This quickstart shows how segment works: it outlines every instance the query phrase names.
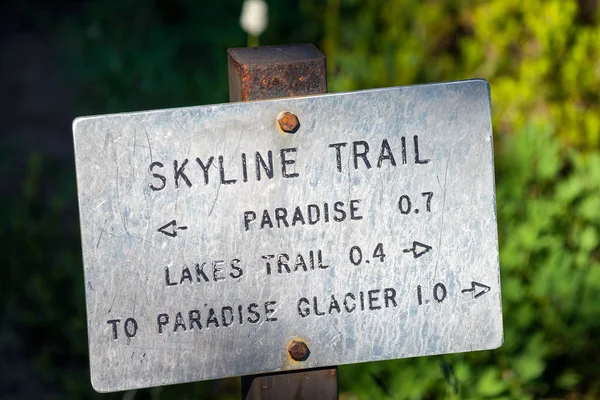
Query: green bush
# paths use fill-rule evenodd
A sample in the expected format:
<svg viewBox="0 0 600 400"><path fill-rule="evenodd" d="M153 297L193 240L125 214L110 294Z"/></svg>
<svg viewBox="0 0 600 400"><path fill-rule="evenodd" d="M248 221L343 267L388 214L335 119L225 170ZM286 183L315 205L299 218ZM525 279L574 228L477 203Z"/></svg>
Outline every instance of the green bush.
<svg viewBox="0 0 600 400"><path fill-rule="evenodd" d="M337 91L479 77L489 80L492 87L495 126L498 133L512 133L523 128L532 120L550 121L562 143L588 149L600 147L600 45L600 10L588 1L581 1L582 7L574 0L447 0L418 2L411 0L371 0L367 2L330 0L331 6L320 9L313 5L313 16L324 15L324 25L332 28L326 31L323 47L328 57L331 89Z"/></svg>
<svg viewBox="0 0 600 400"><path fill-rule="evenodd" d="M362 398L524 398L553 397L594 398L600 396L600 369L595 366L599 356L600 292L600 126L600 11L589 2L569 0L491 0L392 1L374 0L367 2L330 0L327 7L312 6L313 16L322 13L326 29L323 43L330 65L330 89L337 91L479 77L490 81L496 142L497 196L505 337L505 345L497 351L341 367L342 388Z"/></svg>

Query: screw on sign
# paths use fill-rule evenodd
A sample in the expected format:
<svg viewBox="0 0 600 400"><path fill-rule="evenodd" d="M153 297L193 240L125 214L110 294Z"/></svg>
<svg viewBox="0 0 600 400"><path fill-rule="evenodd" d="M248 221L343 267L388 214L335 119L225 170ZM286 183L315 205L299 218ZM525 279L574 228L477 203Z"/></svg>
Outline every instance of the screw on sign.
<svg viewBox="0 0 600 400"><path fill-rule="evenodd" d="M281 130L287 133L293 134L297 132L300 126L299 120L296 115L290 112L283 112L278 115L277 120Z"/></svg>
<svg viewBox="0 0 600 400"><path fill-rule="evenodd" d="M325 92L324 58L313 46L285 46L229 50L231 100L243 100L228 104L78 118L73 124L77 169L92 387L103 393L242 375L243 396L247 399L289 398L299 394L306 398L337 398L337 365L496 348L502 343L502 327L489 86L480 80L380 89L321 96L302 96ZM276 98L268 101L250 102L245 100Z"/></svg>
<svg viewBox="0 0 600 400"><path fill-rule="evenodd" d="M293 340L288 347L288 352L291 358L296 361L305 361L309 357L310 353L308 346L304 342L296 340Z"/></svg>

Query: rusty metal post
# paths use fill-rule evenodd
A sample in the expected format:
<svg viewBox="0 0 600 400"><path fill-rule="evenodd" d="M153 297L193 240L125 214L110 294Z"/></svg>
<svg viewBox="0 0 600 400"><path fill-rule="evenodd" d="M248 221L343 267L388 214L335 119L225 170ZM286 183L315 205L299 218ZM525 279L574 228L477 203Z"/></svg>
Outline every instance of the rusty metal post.
<svg viewBox="0 0 600 400"><path fill-rule="evenodd" d="M228 65L230 102L258 100L327 93L325 56L312 44L300 44L298 45L272 46L228 49ZM337 365L333 367L248 376L242 377L242 398L246 400L327 399L338 399ZM303 361L311 354L303 343L298 343L291 349L284 348L280 349L283 358L289 356L298 361ZM293 133L298 127L298 122L292 114L280 116L279 124L285 132Z"/></svg>
<svg viewBox="0 0 600 400"><path fill-rule="evenodd" d="M331 400L338 399L337 366L328 368L323 368L258 375L242 377L242 400L248 400Z"/></svg>
<svg viewBox="0 0 600 400"><path fill-rule="evenodd" d="M271 46L228 49L228 66L230 102L271 99L276 98L320 94L327 93L326 80L326 67L325 56L314 46L310 44L298 44L300 45Z"/></svg>

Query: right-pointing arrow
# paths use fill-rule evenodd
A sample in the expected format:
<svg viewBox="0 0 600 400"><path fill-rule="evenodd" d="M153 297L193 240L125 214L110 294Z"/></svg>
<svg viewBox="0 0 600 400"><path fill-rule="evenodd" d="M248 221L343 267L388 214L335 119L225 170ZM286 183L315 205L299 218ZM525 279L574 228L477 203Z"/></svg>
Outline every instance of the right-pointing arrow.
<svg viewBox="0 0 600 400"><path fill-rule="evenodd" d="M412 246L412 248L404 249L403 252L406 253L412 252L414 257L414 258L418 258L430 251L432 248L431 246L415 241L413 241Z"/></svg>
<svg viewBox="0 0 600 400"><path fill-rule="evenodd" d="M473 294L473 298L477 298L483 295L491 290L491 287L488 286L484 284L473 281L471 283L471 288L469 289L464 289L460 291L463 293L472 292ZM478 292L476 288L481 288L482 290Z"/></svg>

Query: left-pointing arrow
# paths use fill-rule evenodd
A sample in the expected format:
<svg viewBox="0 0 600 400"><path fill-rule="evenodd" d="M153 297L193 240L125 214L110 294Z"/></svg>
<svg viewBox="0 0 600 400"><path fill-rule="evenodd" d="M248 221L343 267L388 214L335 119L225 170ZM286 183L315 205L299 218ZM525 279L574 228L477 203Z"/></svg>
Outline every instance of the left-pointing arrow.
<svg viewBox="0 0 600 400"><path fill-rule="evenodd" d="M177 226L177 224L176 220L173 220L168 223L160 227L157 231L166 235L170 237L176 237L177 235L177 230L186 230L188 226Z"/></svg>

